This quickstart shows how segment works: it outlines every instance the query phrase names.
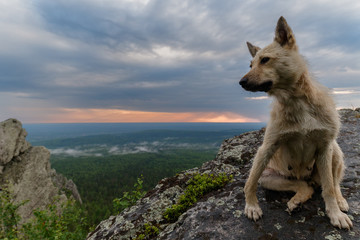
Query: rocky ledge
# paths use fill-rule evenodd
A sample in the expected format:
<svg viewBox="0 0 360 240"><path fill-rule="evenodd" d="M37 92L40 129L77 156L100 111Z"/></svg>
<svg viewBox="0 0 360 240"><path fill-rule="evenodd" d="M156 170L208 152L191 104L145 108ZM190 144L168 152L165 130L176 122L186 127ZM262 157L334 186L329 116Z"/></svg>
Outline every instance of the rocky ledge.
<svg viewBox="0 0 360 240"><path fill-rule="evenodd" d="M61 202L67 200L66 192L70 192L76 200L82 202L75 184L58 173L50 167L50 152L44 147L34 147L25 140L27 134L20 121L14 119L10 119L0 123L0 192L3 185L9 187L14 195L14 201L19 203L25 201L29 201L18 209L18 213L21 217L23 222L27 221L31 217L34 210L38 208L42 208L53 202L54 198L58 197Z"/></svg>
<svg viewBox="0 0 360 240"><path fill-rule="evenodd" d="M354 110L340 110L342 125L341 131L338 141L345 155L347 169L342 185L342 191L350 206L349 215L354 225L350 231L337 229L333 227L324 212L324 203L319 190L299 209L290 215L285 211L287 202L294 193L276 192L259 188L257 193L264 215L262 219L256 222L248 220L243 213L245 203L243 189L254 156L263 139L264 129L246 133L224 141L216 158L201 167L185 171L173 177L164 179L133 207L127 209L117 216L113 216L99 224L93 232L88 235L88 239L193 239L214 239L218 240L243 239L333 239L343 239L356 240L360 239L360 109ZM196 173L224 173L234 175L234 180L221 189L207 194L183 214L179 218L175 223L166 223L162 215L165 209L176 203L179 197L183 193L189 179ZM149 235L144 234L145 226L153 226L157 229L155 234Z"/></svg>

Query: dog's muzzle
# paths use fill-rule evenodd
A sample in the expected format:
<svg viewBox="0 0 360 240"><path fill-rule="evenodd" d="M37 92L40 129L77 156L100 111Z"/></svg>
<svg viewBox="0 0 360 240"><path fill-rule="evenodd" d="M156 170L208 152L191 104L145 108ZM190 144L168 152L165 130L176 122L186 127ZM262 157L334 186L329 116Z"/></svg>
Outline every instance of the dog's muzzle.
<svg viewBox="0 0 360 240"><path fill-rule="evenodd" d="M248 78L245 77L241 79L239 83L245 90L254 92L259 91L267 92L271 89L272 85L273 84L271 80L265 82L261 84L253 84L249 83Z"/></svg>

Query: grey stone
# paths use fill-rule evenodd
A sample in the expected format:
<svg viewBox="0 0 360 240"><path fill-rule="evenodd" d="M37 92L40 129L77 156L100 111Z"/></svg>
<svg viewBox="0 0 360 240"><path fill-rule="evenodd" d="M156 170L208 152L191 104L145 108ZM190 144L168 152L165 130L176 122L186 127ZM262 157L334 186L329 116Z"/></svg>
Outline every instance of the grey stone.
<svg viewBox="0 0 360 240"><path fill-rule="evenodd" d="M50 152L44 147L32 147L25 139L27 134L21 123L15 119L10 119L0 123L0 183L0 190L5 185L10 188L14 195L14 202L19 203L25 201L28 202L17 210L22 219L21 223L25 222L31 217L34 210L38 208L43 208L52 203L57 197L60 203L68 199L65 193L64 189L68 189L76 199L81 200L80 196L73 182L58 174L50 167Z"/></svg>
<svg viewBox="0 0 360 240"><path fill-rule="evenodd" d="M30 144L25 140L27 133L22 127L22 124L18 120L14 119L9 119L5 121L0 123L0 166L3 166L9 162L15 157L22 153L29 148Z"/></svg>
<svg viewBox="0 0 360 240"><path fill-rule="evenodd" d="M55 186L60 189L65 191L69 194L77 201L82 204L82 200L77 188L76 184L70 179L70 180L65 177L61 174L57 173L55 169L51 169L50 172L51 179Z"/></svg>

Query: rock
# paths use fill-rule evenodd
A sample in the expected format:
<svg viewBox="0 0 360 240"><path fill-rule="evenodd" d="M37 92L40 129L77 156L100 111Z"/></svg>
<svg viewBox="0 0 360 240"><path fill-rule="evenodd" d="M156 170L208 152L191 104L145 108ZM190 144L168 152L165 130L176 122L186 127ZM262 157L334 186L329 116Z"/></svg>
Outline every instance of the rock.
<svg viewBox="0 0 360 240"><path fill-rule="evenodd" d="M51 177L52 181L57 188L60 189L61 189L72 196L75 200L82 204L82 200L77 188L77 187L73 181L71 179L69 180L61 174L57 173L55 169L51 169L50 172Z"/></svg>
<svg viewBox="0 0 360 240"><path fill-rule="evenodd" d="M22 124L18 120L14 119L9 119L5 121L0 123L0 166L3 166L9 162L15 157L22 153L30 147L29 143L24 139L27 135L26 131L22 128Z"/></svg>
<svg viewBox="0 0 360 240"><path fill-rule="evenodd" d="M59 175L55 171L51 169L49 158L51 153L44 147L32 147L25 139L26 135L26 131L22 128L22 124L16 119L10 119L0 123L0 162L2 166L0 176L0 187L6 185L10 187L14 195L14 201L18 203L25 201L29 201L18 209L18 213L22 219L22 223L26 222L31 217L34 210L38 208L43 208L54 201L54 197L59 198L60 202L68 200L64 190L68 186L75 199L81 199L74 183ZM62 185L52 179L53 178L62 179Z"/></svg>
<svg viewBox="0 0 360 240"><path fill-rule="evenodd" d="M325 214L324 204L320 189L316 191L312 198L308 201L298 210L289 215L286 211L286 202L292 197L293 193L271 191L259 188L257 194L264 214L263 218L256 222L250 221L244 216L243 211L245 204L243 189L254 156L263 139L264 129L244 134L224 141L215 160L204 163L202 167L185 171L173 177L161 180L155 188L147 193L145 197L138 201L135 206L127 209L117 216L113 216L99 224L94 231L89 234L87 239L135 239L140 233L144 233L144 224L148 223L158 228L160 231L156 239L214 239L218 240L245 239L343 239L356 240L360 239L360 123L359 110L347 110L340 110L341 118L343 123L338 141L345 155L345 160L347 167L342 187L342 191L350 206L349 216L353 221L354 227L349 231L334 228ZM166 223L161 215L166 208L175 203L186 188L186 183L194 173L224 173L234 175L234 180L221 189L207 194L183 214L179 218L175 223Z"/></svg>

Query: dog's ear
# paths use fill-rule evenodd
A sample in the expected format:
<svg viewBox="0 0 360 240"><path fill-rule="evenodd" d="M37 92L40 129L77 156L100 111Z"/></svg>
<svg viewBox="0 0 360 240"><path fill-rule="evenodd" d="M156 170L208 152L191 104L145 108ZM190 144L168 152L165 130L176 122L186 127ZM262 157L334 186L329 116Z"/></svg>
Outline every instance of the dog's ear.
<svg viewBox="0 0 360 240"><path fill-rule="evenodd" d="M295 37L291 29L287 23L284 17L281 16L278 21L275 33L275 36L274 40L284 47L287 46L291 49L291 48L295 48L296 50L296 42Z"/></svg>
<svg viewBox="0 0 360 240"><path fill-rule="evenodd" d="M251 43L247 42L247 45L250 53L252 57L255 57L256 53L262 48L252 45Z"/></svg>

